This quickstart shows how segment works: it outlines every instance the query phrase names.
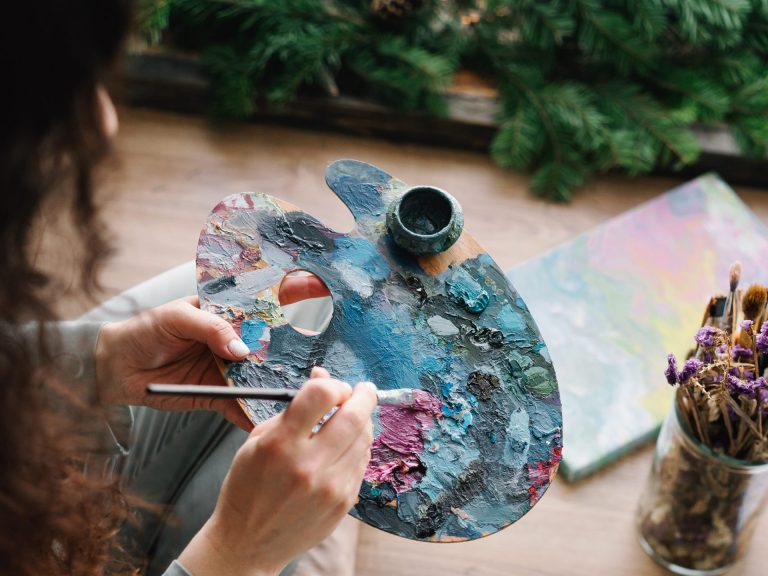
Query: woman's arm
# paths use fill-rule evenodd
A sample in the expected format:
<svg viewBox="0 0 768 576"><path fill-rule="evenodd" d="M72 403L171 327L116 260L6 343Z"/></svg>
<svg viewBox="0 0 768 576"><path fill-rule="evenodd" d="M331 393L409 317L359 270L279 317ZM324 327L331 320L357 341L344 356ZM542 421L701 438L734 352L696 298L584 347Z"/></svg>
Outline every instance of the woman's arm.
<svg viewBox="0 0 768 576"><path fill-rule="evenodd" d="M67 387L67 395L77 399L87 406L100 406L97 381L96 351L104 322L63 321L40 324L35 322L24 325L18 332L31 356L31 361L33 365L46 371L49 376ZM106 406L104 436L93 439L93 451L106 450L110 452L127 452L132 424L132 415L127 406ZM73 399L62 398L59 391L51 389L46 392L58 410L66 414L73 409L69 406Z"/></svg>
<svg viewBox="0 0 768 576"><path fill-rule="evenodd" d="M353 390L348 384L330 378L328 372L321 368L314 368L310 379L283 412L257 426L237 453L220 493L214 513L178 559L193 576L241 575L272 576L278 573L291 559L326 538L356 501L365 469L369 460L372 437L371 413L376 405L376 387L369 383L358 384ZM312 428L336 405L338 409L316 434Z"/></svg>

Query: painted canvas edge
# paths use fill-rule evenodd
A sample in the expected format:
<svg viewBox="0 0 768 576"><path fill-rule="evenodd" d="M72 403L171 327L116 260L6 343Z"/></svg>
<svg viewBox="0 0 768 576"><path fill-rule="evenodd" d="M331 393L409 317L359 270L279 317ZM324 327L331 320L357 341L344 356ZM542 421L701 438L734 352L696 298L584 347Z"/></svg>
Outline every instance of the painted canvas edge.
<svg viewBox="0 0 768 576"><path fill-rule="evenodd" d="M520 262L506 272L507 276L514 285L514 271L540 259L546 258L570 245L595 234L619 220L631 219L633 215L646 209L661 198L694 185L716 187L723 193L727 195L748 214L755 228L768 236L768 226L761 221L728 183L715 172L708 172L657 195L591 228L572 237L537 255ZM565 454L560 463L559 474L566 482L573 483L591 476L608 465L646 445L657 437L662 423L660 419L652 429L616 449L609 451L588 464L579 466L571 464Z"/></svg>

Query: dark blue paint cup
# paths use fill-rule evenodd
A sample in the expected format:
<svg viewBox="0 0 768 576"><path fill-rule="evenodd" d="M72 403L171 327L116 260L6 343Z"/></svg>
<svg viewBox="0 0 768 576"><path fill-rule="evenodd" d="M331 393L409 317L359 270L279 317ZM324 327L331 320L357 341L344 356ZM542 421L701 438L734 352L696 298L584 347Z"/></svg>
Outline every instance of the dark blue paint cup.
<svg viewBox="0 0 768 576"><path fill-rule="evenodd" d="M417 255L435 254L445 251L457 241L463 229L463 213L460 204L448 193L438 188L429 186L416 186L407 190L390 205L387 215L387 228L392 238L401 248Z"/></svg>

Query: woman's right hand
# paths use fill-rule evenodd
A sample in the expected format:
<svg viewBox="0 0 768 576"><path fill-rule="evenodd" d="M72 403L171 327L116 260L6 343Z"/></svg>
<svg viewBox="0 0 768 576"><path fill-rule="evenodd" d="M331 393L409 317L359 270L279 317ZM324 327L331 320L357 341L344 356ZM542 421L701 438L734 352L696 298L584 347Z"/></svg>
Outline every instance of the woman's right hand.
<svg viewBox="0 0 768 576"><path fill-rule="evenodd" d="M358 384L353 390L348 384L332 379L326 369L314 368L309 380L283 412L255 427L247 440L237 453L223 486L213 515L181 554L179 561L195 576L275 575L293 558L323 540L356 502L363 475L369 460L372 437L371 414L376 405L375 386L368 383ZM312 432L313 427L336 405L339 409L316 434Z"/></svg>

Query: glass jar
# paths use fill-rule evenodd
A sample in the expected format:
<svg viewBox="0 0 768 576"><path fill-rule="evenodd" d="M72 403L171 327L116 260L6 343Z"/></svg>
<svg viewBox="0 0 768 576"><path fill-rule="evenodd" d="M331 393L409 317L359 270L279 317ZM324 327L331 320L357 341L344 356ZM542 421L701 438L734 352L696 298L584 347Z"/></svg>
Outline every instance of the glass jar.
<svg viewBox="0 0 768 576"><path fill-rule="evenodd" d="M641 499L637 519L641 545L652 558L673 573L689 576L714 575L725 573L742 557L762 511L768 500L768 462L752 462L734 459L715 452L694 438L680 417L675 402L665 421L658 438L651 472Z"/></svg>

